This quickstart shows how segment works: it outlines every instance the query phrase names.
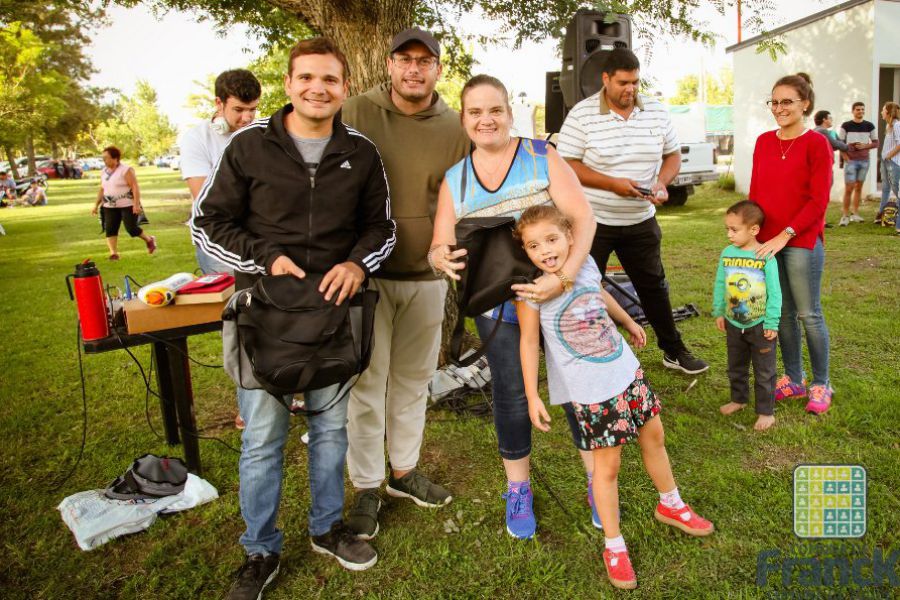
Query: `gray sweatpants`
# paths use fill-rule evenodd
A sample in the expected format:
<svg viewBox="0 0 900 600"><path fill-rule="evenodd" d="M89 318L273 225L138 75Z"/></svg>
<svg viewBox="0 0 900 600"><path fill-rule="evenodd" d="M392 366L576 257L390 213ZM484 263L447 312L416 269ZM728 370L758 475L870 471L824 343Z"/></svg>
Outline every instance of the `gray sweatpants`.
<svg viewBox="0 0 900 600"><path fill-rule="evenodd" d="M774 415L774 395L777 370L776 361L776 340L766 340L763 334L764 330L762 323L746 329L737 328L726 319L726 334L728 358L728 373L731 391L731 402L745 404L749 403L749 368L752 363L754 373L755 405L756 413L760 415Z"/></svg>

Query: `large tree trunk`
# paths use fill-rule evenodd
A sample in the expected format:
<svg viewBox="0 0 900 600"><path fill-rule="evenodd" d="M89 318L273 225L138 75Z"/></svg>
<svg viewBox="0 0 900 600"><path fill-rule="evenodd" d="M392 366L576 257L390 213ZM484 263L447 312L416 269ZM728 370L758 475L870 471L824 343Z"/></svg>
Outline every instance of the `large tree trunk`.
<svg viewBox="0 0 900 600"><path fill-rule="evenodd" d="M322 35L333 39L345 54L350 65L351 77L351 94L358 94L387 79L385 62L392 37L398 32L412 25L417 0L269 0L270 3L292 13Z"/></svg>
<svg viewBox="0 0 900 600"><path fill-rule="evenodd" d="M4 150L7 157L7 161L9 162L12 178L17 181L21 178L20 177L11 146L4 146Z"/></svg>

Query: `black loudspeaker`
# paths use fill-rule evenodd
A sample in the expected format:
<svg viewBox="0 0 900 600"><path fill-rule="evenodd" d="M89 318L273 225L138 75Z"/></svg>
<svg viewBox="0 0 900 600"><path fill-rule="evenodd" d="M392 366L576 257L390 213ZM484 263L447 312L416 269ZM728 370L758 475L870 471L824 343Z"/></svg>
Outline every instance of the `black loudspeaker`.
<svg viewBox="0 0 900 600"><path fill-rule="evenodd" d="M560 72L546 72L545 93L545 132L548 134L559 132L564 121L567 112L559 82Z"/></svg>
<svg viewBox="0 0 900 600"><path fill-rule="evenodd" d="M609 52L616 48L632 48L631 33L632 25L630 16L622 15L610 16L609 21L606 13L584 9L578 9L567 27L563 46L562 69L559 80L566 108L571 109L577 102L598 92L602 86L602 69Z"/></svg>

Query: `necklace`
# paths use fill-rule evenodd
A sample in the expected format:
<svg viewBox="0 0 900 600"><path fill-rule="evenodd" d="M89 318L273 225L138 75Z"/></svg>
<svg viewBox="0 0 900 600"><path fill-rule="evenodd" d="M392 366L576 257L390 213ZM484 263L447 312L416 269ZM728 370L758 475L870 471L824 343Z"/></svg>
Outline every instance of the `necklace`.
<svg viewBox="0 0 900 600"><path fill-rule="evenodd" d="M802 133L793 139L786 150L783 147L783 145L780 130L776 137L778 138L780 151L781 151L781 159L785 160L787 154L790 150L796 141L800 137L805 133L805 128Z"/></svg>
<svg viewBox="0 0 900 600"><path fill-rule="evenodd" d="M508 137L507 142L500 154L500 158L496 163L493 169L488 169L487 164L479 153L479 161L481 163L482 170L488 175L491 180L493 180L494 176L503 164L505 161L505 156L511 141L511 137ZM474 153L473 155L473 167L474 165Z"/></svg>

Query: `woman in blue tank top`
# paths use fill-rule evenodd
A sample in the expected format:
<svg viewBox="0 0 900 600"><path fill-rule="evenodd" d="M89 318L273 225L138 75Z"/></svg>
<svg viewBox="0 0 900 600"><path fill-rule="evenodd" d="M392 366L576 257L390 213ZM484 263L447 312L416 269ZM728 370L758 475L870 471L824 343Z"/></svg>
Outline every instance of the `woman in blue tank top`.
<svg viewBox="0 0 900 600"><path fill-rule="evenodd" d="M505 86L494 77L479 74L468 81L461 92L462 124L474 145L473 153L447 171L440 190L429 260L435 269L454 279L465 264L459 260L466 250L449 251L455 243L455 222L462 217L517 216L529 206L552 203L574 222L574 244L561 276L543 275L531 283L512 286L519 296L537 302L544 302L559 296L575 278L590 250L596 226L591 209L574 172L546 141L510 137L512 115ZM527 539L534 535L536 527L529 479L531 444L531 428L519 356L519 330L514 306L510 302L502 312L502 322L486 353L491 370L494 422L507 479L505 498L507 530L513 537ZM484 339L494 328L501 307L475 318L479 334Z"/></svg>

